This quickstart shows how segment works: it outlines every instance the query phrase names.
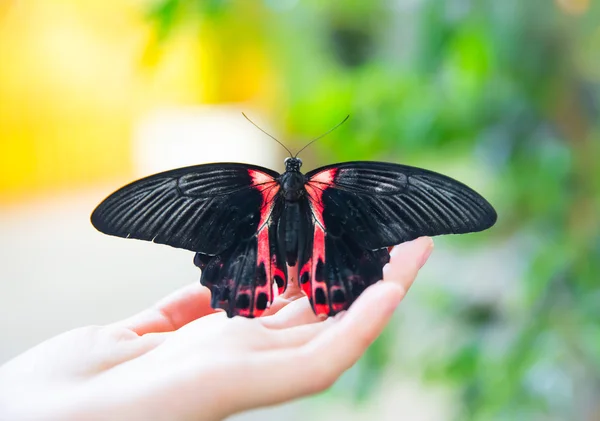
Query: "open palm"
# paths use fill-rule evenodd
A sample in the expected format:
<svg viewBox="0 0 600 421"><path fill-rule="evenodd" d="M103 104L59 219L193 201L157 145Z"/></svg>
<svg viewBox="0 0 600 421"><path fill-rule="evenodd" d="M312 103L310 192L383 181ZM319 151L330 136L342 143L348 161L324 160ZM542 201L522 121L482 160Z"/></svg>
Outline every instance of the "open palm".
<svg viewBox="0 0 600 421"><path fill-rule="evenodd" d="M21 420L219 420L239 411L282 402L321 391L331 386L343 372L354 364L381 332L434 247L430 238L421 238L395 247L391 254L391 261L384 269L384 280L368 288L347 312L326 320L315 317L307 299L292 288L277 299L266 315L258 319L227 318L224 312L211 310L209 290L197 284L179 290L153 307L131 318L111 325L76 329L48 340L0 367L0 419Z"/></svg>

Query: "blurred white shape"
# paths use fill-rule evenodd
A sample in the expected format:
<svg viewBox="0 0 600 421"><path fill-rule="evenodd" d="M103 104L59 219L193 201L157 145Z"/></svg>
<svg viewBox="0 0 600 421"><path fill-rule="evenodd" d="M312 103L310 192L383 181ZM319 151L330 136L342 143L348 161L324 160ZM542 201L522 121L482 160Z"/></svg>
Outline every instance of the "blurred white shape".
<svg viewBox="0 0 600 421"><path fill-rule="evenodd" d="M250 124L242 115L242 109L234 106L199 106L166 108L153 111L140 120L134 132L133 154L136 173L141 176L185 166L216 162L239 162L255 164L283 171L283 150L273 141ZM247 112L247 115L268 132L272 132L256 112ZM276 138L278 133L272 133Z"/></svg>
<svg viewBox="0 0 600 421"><path fill-rule="evenodd" d="M199 281L200 272L192 263L193 253L147 242L122 239L101 234L93 228L89 220L92 210L115 187L111 185L84 192L56 195L50 199L44 198L3 210L0 215L0 307L5 317L0 317L0 364L12 357L47 338L76 327L114 322L139 312L178 287Z"/></svg>

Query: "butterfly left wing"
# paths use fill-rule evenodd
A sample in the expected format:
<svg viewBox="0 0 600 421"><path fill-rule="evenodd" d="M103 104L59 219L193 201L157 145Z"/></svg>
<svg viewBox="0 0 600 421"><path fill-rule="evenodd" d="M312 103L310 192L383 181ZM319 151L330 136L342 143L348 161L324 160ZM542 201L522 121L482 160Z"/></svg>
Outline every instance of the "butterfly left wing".
<svg viewBox="0 0 600 421"><path fill-rule="evenodd" d="M115 236L151 241L197 252L195 261L203 270L201 282L212 290L214 307L226 308L230 317L236 314L251 316L259 315L273 299L272 283L276 275L279 283L285 284L286 275L283 259L278 257L272 238L273 234L271 229L272 213L279 198L278 173L262 167L233 163L201 165L173 170L150 176L132 183L118 190L102 202L92 214L91 223L101 232Z"/></svg>
<svg viewBox="0 0 600 421"><path fill-rule="evenodd" d="M490 227L496 222L496 213L492 206L480 195L465 185L444 175L418 168L395 164L375 162L349 162L316 169L306 174L307 180L305 187L315 222L313 236L312 254L301 261L300 280L303 288L311 300L315 312L332 315L348 307L366 287L381 279L383 266L390 259L386 248L419 237L480 231Z"/></svg>

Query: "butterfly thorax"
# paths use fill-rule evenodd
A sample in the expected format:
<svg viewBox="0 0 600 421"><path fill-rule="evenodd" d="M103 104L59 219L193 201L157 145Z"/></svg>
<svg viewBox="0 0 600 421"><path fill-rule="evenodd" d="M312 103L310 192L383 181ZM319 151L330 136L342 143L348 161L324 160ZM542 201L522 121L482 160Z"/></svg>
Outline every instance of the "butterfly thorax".
<svg viewBox="0 0 600 421"><path fill-rule="evenodd" d="M287 201L294 202L298 201L304 194L305 190L305 176L298 170L294 171L286 171L281 175L279 180L281 188L281 192L284 197Z"/></svg>

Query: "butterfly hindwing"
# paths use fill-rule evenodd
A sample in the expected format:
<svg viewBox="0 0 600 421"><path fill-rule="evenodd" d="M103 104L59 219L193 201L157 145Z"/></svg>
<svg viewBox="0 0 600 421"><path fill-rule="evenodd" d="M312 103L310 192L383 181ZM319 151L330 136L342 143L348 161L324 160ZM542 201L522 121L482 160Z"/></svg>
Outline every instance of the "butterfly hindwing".
<svg viewBox="0 0 600 421"><path fill-rule="evenodd" d="M209 288L212 294L211 307L225 309L229 317L237 315L248 317L259 317L270 305L276 296L285 289L287 282L287 272L284 258L277 247L276 222L283 206L283 201L274 201L270 214L266 218L265 223L259 227L257 235L239 243L222 253L213 256L197 253L194 260L195 265L202 269L201 284Z"/></svg>
<svg viewBox="0 0 600 421"><path fill-rule="evenodd" d="M346 310L367 287L382 279L383 266L389 261L388 249L369 250L360 246L354 241L346 236L336 237L329 234L320 224L315 222L311 236L312 253L301 261L299 276L300 286L309 299L314 312L318 315L334 315L341 311Z"/></svg>
<svg viewBox="0 0 600 421"><path fill-rule="evenodd" d="M483 230L493 225L496 219L496 213L489 203L470 188L448 177L429 171L401 165L375 162L349 162L316 169L308 173L305 187L315 223L313 235L313 252L311 257L303 260L300 275L301 286L309 297L316 313L332 315L349 307L365 288L381 279L383 266L389 261L388 247L426 235L456 234Z"/></svg>

